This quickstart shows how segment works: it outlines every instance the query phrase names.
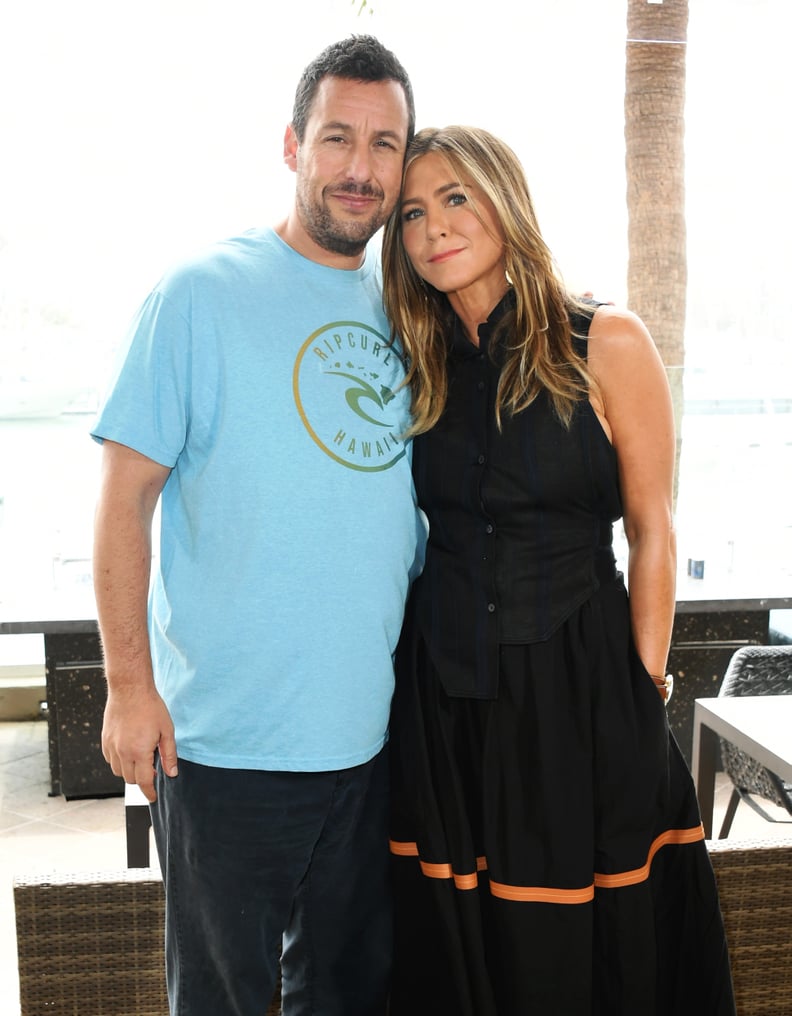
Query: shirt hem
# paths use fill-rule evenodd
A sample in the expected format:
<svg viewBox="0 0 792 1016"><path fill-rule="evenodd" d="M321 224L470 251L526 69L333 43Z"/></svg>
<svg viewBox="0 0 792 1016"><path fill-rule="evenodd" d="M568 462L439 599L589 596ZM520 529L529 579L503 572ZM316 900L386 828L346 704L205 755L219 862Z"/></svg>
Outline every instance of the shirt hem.
<svg viewBox="0 0 792 1016"><path fill-rule="evenodd" d="M178 757L195 764L221 769L284 772L326 772L352 768L367 763L379 753L387 742L387 737L383 737L377 744L348 756L333 756L319 759L306 757L286 758L277 756L255 757L228 757L187 747L183 750L179 748Z"/></svg>

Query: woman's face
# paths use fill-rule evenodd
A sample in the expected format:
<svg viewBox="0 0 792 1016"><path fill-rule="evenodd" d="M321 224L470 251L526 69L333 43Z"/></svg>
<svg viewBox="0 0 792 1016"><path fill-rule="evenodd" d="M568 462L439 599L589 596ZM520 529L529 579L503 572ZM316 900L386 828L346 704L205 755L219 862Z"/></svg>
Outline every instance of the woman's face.
<svg viewBox="0 0 792 1016"><path fill-rule="evenodd" d="M401 199L402 237L405 250L416 272L427 282L450 297L468 295L494 306L506 289L503 233L492 202L482 191L470 182L457 179L445 158L438 153L430 153L415 160L407 170Z"/></svg>

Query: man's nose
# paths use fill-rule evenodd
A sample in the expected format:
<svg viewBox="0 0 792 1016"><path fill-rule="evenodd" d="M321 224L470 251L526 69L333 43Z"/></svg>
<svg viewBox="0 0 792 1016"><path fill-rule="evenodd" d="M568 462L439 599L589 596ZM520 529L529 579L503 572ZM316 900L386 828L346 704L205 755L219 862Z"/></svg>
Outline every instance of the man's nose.
<svg viewBox="0 0 792 1016"><path fill-rule="evenodd" d="M363 142L359 142L350 146L349 157L347 168L348 177L356 182L366 182L370 179L372 174L371 167L371 152L367 143Z"/></svg>

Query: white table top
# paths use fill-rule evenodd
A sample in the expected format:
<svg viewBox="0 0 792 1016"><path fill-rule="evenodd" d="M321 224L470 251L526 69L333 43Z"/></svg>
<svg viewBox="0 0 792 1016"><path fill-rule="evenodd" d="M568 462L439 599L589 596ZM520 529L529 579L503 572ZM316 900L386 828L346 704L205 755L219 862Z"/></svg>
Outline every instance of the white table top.
<svg viewBox="0 0 792 1016"><path fill-rule="evenodd" d="M91 589L83 589L76 593L43 593L33 600L0 600L0 634L49 633L62 634L93 632L97 630L95 598Z"/></svg>
<svg viewBox="0 0 792 1016"><path fill-rule="evenodd" d="M786 696L753 696L705 698L695 700L694 717L694 742L698 740L699 726L702 723L746 752L758 762L774 772L782 779L792 783L792 695Z"/></svg>
<svg viewBox="0 0 792 1016"><path fill-rule="evenodd" d="M738 611L781 609L792 609L792 578L779 574L761 576L726 573L714 573L700 580L678 575L676 586L676 612L681 613L720 612L725 610Z"/></svg>

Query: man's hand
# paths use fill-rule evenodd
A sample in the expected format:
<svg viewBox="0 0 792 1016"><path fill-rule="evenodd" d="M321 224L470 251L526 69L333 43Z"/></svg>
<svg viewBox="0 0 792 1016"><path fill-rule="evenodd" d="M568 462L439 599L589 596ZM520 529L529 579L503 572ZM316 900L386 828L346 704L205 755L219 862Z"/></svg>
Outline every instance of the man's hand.
<svg viewBox="0 0 792 1016"><path fill-rule="evenodd" d="M114 774L122 777L126 783L137 784L150 803L156 800L154 785L154 752L158 750L164 773L171 778L177 776L177 752L172 721L164 701L154 689L143 693L138 686L130 686L128 690L110 689L104 714L102 737L102 751Z"/></svg>

